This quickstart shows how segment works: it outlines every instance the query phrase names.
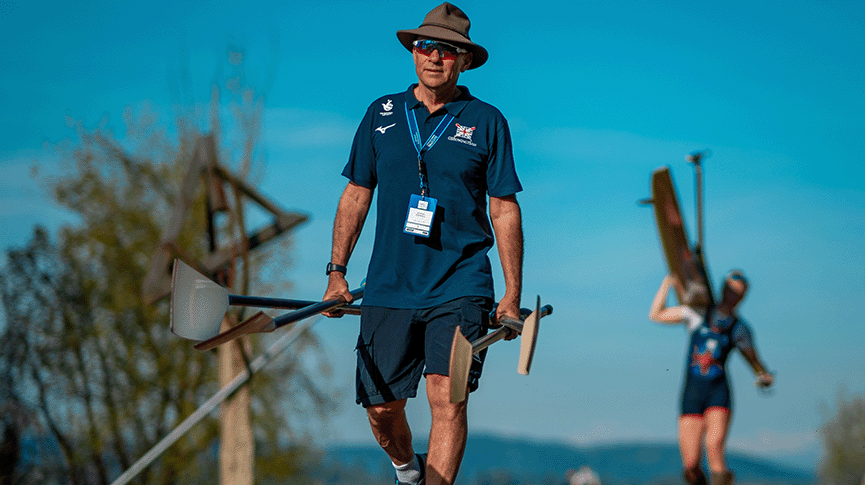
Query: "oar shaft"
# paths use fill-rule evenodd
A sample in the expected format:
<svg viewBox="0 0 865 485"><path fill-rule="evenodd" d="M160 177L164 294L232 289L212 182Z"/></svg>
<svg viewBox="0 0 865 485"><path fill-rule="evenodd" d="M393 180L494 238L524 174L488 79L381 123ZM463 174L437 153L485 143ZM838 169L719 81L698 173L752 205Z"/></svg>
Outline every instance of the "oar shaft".
<svg viewBox="0 0 865 485"><path fill-rule="evenodd" d="M290 309L301 308L317 302L312 301L265 297L261 297L242 295L229 295L229 305L261 307L266 308L281 308Z"/></svg>
<svg viewBox="0 0 865 485"><path fill-rule="evenodd" d="M704 246L704 233L703 210L703 197L702 174L702 169L700 163L695 161L696 195L697 228L698 230L698 246L701 250Z"/></svg>
<svg viewBox="0 0 865 485"><path fill-rule="evenodd" d="M472 352L477 353L498 341L506 337L511 329L521 333L523 328L523 322L519 320L509 317L504 317L497 320L503 326L472 342ZM539 317L543 317L552 313L552 305L544 305L541 309ZM521 316L526 319L532 312L527 309L521 309Z"/></svg>
<svg viewBox="0 0 865 485"><path fill-rule="evenodd" d="M485 349L494 343L502 339L508 335L510 328L503 326L472 342L472 353L475 354Z"/></svg>
<svg viewBox="0 0 865 485"><path fill-rule="evenodd" d="M231 305L264 308L291 309L301 309L321 302L307 300L285 299L279 298L248 296L246 295L229 295L229 304ZM347 314L356 315L360 314L360 305L343 305L340 309Z"/></svg>
<svg viewBox="0 0 865 485"><path fill-rule="evenodd" d="M274 328L279 328L322 312L345 306L346 302L340 298L316 303L299 309L290 313L277 317L273 322ZM364 288L362 287L350 292L353 299L358 299L363 297Z"/></svg>

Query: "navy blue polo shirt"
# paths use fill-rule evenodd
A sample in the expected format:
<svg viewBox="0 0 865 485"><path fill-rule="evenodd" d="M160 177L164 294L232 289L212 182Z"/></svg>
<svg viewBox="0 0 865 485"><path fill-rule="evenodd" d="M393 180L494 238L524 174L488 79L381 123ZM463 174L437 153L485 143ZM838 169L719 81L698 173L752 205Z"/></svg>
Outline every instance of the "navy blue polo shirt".
<svg viewBox="0 0 865 485"><path fill-rule="evenodd" d="M363 304L393 308L427 308L463 296L494 297L492 272L487 253L493 244L493 233L487 213L487 195L501 197L514 194L522 190L514 165L511 140L507 122L498 109L472 96L466 87L460 86L460 96L432 115L415 97L412 84L406 92L381 97L369 107L355 135L349 160L342 174L354 183L370 189L377 189L377 215L374 244L367 275ZM417 151L412 142L406 115L406 108L414 110L423 144L448 113L454 116L438 141L424 156L428 176L429 196L439 201L429 238L403 233L411 194L420 194Z"/></svg>

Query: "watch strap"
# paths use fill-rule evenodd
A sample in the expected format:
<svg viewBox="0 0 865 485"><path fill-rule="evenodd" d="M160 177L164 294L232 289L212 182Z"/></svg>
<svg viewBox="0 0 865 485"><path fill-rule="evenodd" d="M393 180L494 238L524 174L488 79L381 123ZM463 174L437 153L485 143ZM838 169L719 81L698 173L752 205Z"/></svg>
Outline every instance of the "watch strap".
<svg viewBox="0 0 865 485"><path fill-rule="evenodd" d="M346 266L341 265L333 263L328 263L327 267L326 268L326 275L328 275L332 272L336 271L341 273L346 274L347 270Z"/></svg>

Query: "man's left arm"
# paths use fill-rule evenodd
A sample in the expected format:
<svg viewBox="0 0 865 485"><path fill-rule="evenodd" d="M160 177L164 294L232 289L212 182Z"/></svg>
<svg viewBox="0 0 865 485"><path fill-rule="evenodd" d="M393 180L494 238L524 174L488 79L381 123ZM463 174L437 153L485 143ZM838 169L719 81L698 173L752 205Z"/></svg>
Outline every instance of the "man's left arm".
<svg viewBox="0 0 865 485"><path fill-rule="evenodd" d="M500 300L496 313L496 317L505 316L519 318L522 284L523 250L523 237L521 217L521 210L515 195L500 197L490 197L489 205L490 217L495 234L506 287L504 296ZM516 333L512 332L508 339L516 338Z"/></svg>

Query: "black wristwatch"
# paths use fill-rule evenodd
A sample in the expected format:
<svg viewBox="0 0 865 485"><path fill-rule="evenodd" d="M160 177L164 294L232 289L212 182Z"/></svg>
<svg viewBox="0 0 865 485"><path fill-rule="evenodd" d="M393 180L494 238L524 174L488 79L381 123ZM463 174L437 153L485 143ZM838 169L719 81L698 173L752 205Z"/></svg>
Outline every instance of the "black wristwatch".
<svg viewBox="0 0 865 485"><path fill-rule="evenodd" d="M336 271L341 273L346 274L347 270L346 266L341 265L333 263L328 263L327 267L326 268L326 275L328 275L332 272Z"/></svg>

